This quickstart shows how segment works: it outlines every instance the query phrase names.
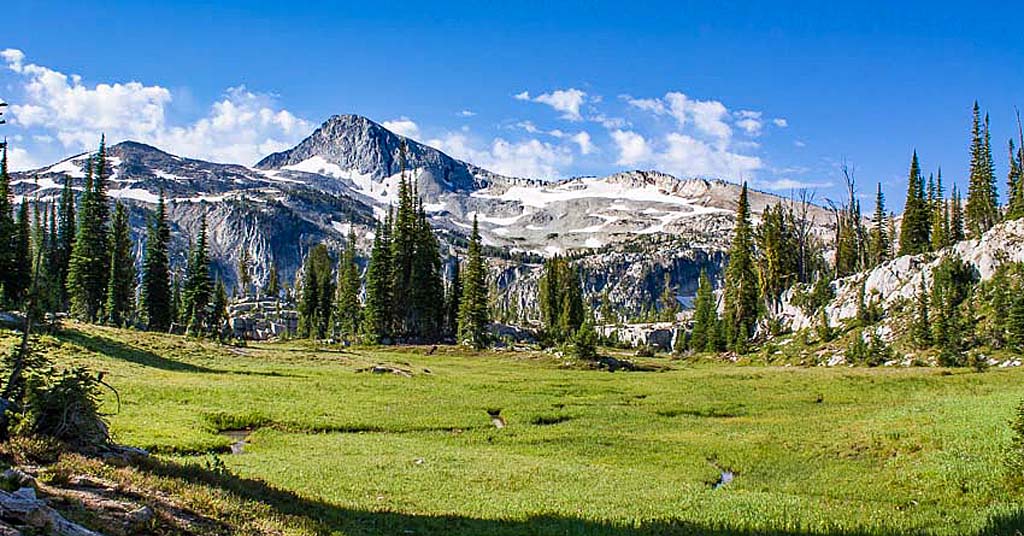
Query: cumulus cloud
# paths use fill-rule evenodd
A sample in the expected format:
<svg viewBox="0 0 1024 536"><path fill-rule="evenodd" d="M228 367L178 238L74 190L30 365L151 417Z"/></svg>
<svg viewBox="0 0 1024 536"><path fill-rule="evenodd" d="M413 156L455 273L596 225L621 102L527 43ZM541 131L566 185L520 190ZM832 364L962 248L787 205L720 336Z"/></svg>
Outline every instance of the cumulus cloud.
<svg viewBox="0 0 1024 536"><path fill-rule="evenodd" d="M11 171L23 171L41 168L45 163L39 161L23 148L19 147L9 147L8 152L8 166Z"/></svg>
<svg viewBox="0 0 1024 536"><path fill-rule="evenodd" d="M610 134L617 147L619 152L619 157L616 163L622 165L633 166L649 162L652 160L653 153L646 139L641 135L632 131L615 130Z"/></svg>
<svg viewBox="0 0 1024 536"><path fill-rule="evenodd" d="M456 114L460 117L468 118L477 115L474 111L466 109L464 109Z"/></svg>
<svg viewBox="0 0 1024 536"><path fill-rule="evenodd" d="M583 120L580 110L581 107L587 99L587 93L575 88L561 89L535 96L531 96L528 91L524 91L518 94L514 95L514 99L545 104L560 112L562 118L572 121L579 121Z"/></svg>
<svg viewBox="0 0 1024 536"><path fill-rule="evenodd" d="M775 126L780 128L784 128L788 127L788 121L784 118L774 118L772 121Z"/></svg>
<svg viewBox="0 0 1024 536"><path fill-rule="evenodd" d="M760 136L763 125L761 112L746 110L741 110L735 113L737 118L736 125L742 129L748 136Z"/></svg>
<svg viewBox="0 0 1024 536"><path fill-rule="evenodd" d="M156 85L146 85L138 81L88 84L78 74L69 75L47 67L25 62L24 52L9 48L0 54L8 69L22 79L23 102L11 107L12 123L37 132L37 136L54 136L66 149L85 150L94 148L103 132L111 142L129 139L152 144L177 154L217 161L250 164L269 153L289 147L313 129L310 123L276 106L273 96L250 91L243 86L229 88L220 100L212 105L207 115L190 124L173 126L166 118L166 109L174 97L169 89Z"/></svg>
<svg viewBox="0 0 1024 536"><path fill-rule="evenodd" d="M588 155L595 151L595 147L592 142L590 134L585 131L581 131L571 137L571 140L578 145L580 153L584 155Z"/></svg>
<svg viewBox="0 0 1024 536"><path fill-rule="evenodd" d="M488 144L480 144L464 133L449 133L441 138L429 140L428 144L444 151L452 156L475 164L497 173L512 176L535 178L558 178L562 176L562 170L573 163L572 153L565 147L532 139L517 141L509 141L499 137L494 139Z"/></svg>
<svg viewBox="0 0 1024 536"><path fill-rule="evenodd" d="M415 122L404 116L398 119L390 121L384 121L381 126L395 133L408 138L418 138L420 134L419 126Z"/></svg>

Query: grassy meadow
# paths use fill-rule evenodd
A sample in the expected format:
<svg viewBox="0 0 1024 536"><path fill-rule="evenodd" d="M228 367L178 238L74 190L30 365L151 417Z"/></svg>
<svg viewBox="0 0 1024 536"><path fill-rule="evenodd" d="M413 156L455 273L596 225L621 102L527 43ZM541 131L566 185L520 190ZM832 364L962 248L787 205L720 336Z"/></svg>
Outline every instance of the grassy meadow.
<svg viewBox="0 0 1024 536"><path fill-rule="evenodd" d="M121 408L109 418L116 441L145 448L160 456L150 478L197 509L216 502L226 518L255 531L260 517L282 534L610 534L1012 534L1024 521L1024 493L1009 488L1002 460L1010 440L1009 420L1024 397L1024 370L994 369L984 373L936 368L793 367L645 359L656 372L611 372L591 370L541 352L469 352L451 347L386 349L321 347L305 341L230 347L170 336L70 324L62 332L42 337L37 347L58 365L81 364L105 372L105 380L120 391ZM230 454L232 439L220 432L235 429L252 430L241 454ZM379 363L409 371L411 375L377 374L365 369ZM487 409L500 409L508 424L503 430L492 426ZM733 473L733 481L716 488L724 470ZM103 407L113 414L118 408L112 393ZM2 343L11 345L15 334L0 331Z"/></svg>

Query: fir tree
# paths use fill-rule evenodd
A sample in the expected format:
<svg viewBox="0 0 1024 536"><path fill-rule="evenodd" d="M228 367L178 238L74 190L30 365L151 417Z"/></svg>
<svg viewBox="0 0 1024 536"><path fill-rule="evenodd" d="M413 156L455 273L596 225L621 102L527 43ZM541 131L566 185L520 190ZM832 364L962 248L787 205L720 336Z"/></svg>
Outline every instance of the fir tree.
<svg viewBox="0 0 1024 536"><path fill-rule="evenodd" d="M792 220L792 214L780 203L773 207L766 207L762 215L762 220L757 230L756 235L758 257L757 261L759 284L762 294L762 300L770 313L776 313L780 304L782 293L797 280L799 269L797 256L792 253L798 249L797 238Z"/></svg>
<svg viewBox="0 0 1024 536"><path fill-rule="evenodd" d="M172 296L170 285L169 247L170 231L167 221L164 195L161 190L156 212L152 215L147 230L147 238L143 262L142 289L142 300L149 330L167 331L174 319L171 313Z"/></svg>
<svg viewBox="0 0 1024 536"><path fill-rule="evenodd" d="M207 320L208 310L212 297L213 290L208 253L206 218L204 214L200 222L200 226L197 238L193 244L190 253L182 291L182 317L186 324L186 332L197 336L203 334L208 324Z"/></svg>
<svg viewBox="0 0 1024 536"><path fill-rule="evenodd" d="M72 315L89 322L97 320L105 298L109 272L108 207L105 192L105 173L98 171L106 166L102 142L101 151L96 157L88 159L87 166L85 191L82 196L80 209L77 215L77 228L69 266L67 287Z"/></svg>
<svg viewBox="0 0 1024 536"><path fill-rule="evenodd" d="M58 227L56 232L57 248L55 258L55 268L62 307L67 307L68 303L67 283L69 264L72 254L76 231L75 206L75 196L70 177L65 176L64 182L60 198Z"/></svg>
<svg viewBox="0 0 1024 536"><path fill-rule="evenodd" d="M13 247L13 256L12 269L5 290L17 305L23 303L31 286L32 270L31 229L27 200L23 200L19 207L16 220Z"/></svg>
<svg viewBox="0 0 1024 536"><path fill-rule="evenodd" d="M910 333L913 343L919 348L927 348L931 343L931 332L929 302L929 298L923 281L916 295L916 305L913 315Z"/></svg>
<svg viewBox="0 0 1024 536"><path fill-rule="evenodd" d="M718 350L718 318L716 305L711 283L706 271L702 269L700 274L696 296L694 304L693 323L689 344L692 349L697 352L713 352Z"/></svg>
<svg viewBox="0 0 1024 536"><path fill-rule="evenodd" d="M359 301L359 295L361 284L358 266L356 259L356 238L354 230L350 229L345 246L340 259L338 270L337 295L335 308L335 323L338 336L347 341L353 341L359 332L359 323L362 313Z"/></svg>
<svg viewBox="0 0 1024 536"><path fill-rule="evenodd" d="M965 239L965 232L962 201L961 197L955 183L952 189L952 194L950 214L950 230L949 234L951 243L955 243Z"/></svg>
<svg viewBox="0 0 1024 536"><path fill-rule="evenodd" d="M875 206L875 210L873 214L871 231L869 237L869 258L872 266L877 266L889 260L890 256L891 246L890 241L891 237L888 231L887 226L888 221L886 215L884 195L881 188L881 183L879 182L876 187Z"/></svg>
<svg viewBox="0 0 1024 536"><path fill-rule="evenodd" d="M12 280L16 273L14 252L17 229L13 215L13 193L10 186L10 178L8 173L7 150L5 146L0 157L0 307L5 302L14 302L10 289L14 287Z"/></svg>
<svg viewBox="0 0 1024 536"><path fill-rule="evenodd" d="M132 303L134 294L135 280L134 260L132 254L132 245L128 213L123 203L117 202L112 222L110 245L110 254L106 302L104 310L105 320L109 325L122 326L129 320L133 307Z"/></svg>
<svg viewBox="0 0 1024 536"><path fill-rule="evenodd" d="M410 279L409 309L407 313L408 323L408 335L415 340L426 342L434 342L439 339L443 328L444 310L443 306L444 294L444 286L439 245L427 218L421 202L417 201L419 205L416 210L417 214L414 220L412 261ZM485 309L487 306L487 290L485 286L483 296Z"/></svg>
<svg viewBox="0 0 1024 536"><path fill-rule="evenodd" d="M947 205L942 184L942 177L940 168L934 188L934 197L932 203L932 212L930 238L931 242L931 249L937 251L949 245L949 222L948 218Z"/></svg>
<svg viewBox="0 0 1024 536"><path fill-rule="evenodd" d="M845 203L836 212L836 245L835 268L837 277L842 277L859 271L864 267L867 256L865 238L859 202L856 198L856 187L852 169L844 163L843 170L847 187L848 197Z"/></svg>
<svg viewBox="0 0 1024 536"><path fill-rule="evenodd" d="M963 322L960 313L960 306L967 298L971 287L974 283L973 269L957 256L945 256L933 271L931 295L929 301L929 314L927 319L931 329L930 342L940 348L960 352L964 329Z"/></svg>
<svg viewBox="0 0 1024 536"><path fill-rule="evenodd" d="M564 257L555 256L545 261L543 271L538 290L538 298L545 335L550 342L556 343L565 342L578 331L584 320L584 315L579 275Z"/></svg>
<svg viewBox="0 0 1024 536"><path fill-rule="evenodd" d="M1009 142L1009 165L1007 179L1007 185L1008 199L1006 215L1006 220L1012 220L1024 217L1024 141L1019 149L1015 148L1012 138Z"/></svg>
<svg viewBox="0 0 1024 536"><path fill-rule="evenodd" d="M227 307L228 303L227 290L222 280L218 277L215 283L212 299L210 315L208 320L207 331L215 336L219 339L223 339L227 331L226 327L228 320L228 314Z"/></svg>
<svg viewBox="0 0 1024 536"><path fill-rule="evenodd" d="M241 250L236 268L237 283L236 292L239 296L248 296L252 286L251 265L251 261L248 249L243 246Z"/></svg>
<svg viewBox="0 0 1024 536"><path fill-rule="evenodd" d="M723 318L727 347L739 353L743 352L756 327L758 316L758 300L759 292L757 280L753 265L753 246L751 232L750 215L746 182L744 183L739 198L733 238L729 254L729 260L725 276L724 300L725 304Z"/></svg>
<svg viewBox="0 0 1024 536"><path fill-rule="evenodd" d="M968 195L965 210L965 217L966 227L974 238L978 237L997 223L998 219L998 211L995 172L991 153L988 115L981 123L979 106L976 100L974 104L973 113L970 172Z"/></svg>
<svg viewBox="0 0 1024 536"><path fill-rule="evenodd" d="M474 215L473 228L467 252L466 270L461 274L463 276L458 318L458 342L478 348L482 348L487 344L489 319L486 278L486 266L482 257L481 242L477 219Z"/></svg>
<svg viewBox="0 0 1024 536"><path fill-rule="evenodd" d="M271 258L267 282L264 289L264 293L265 295L276 299L280 297L280 288L279 277L276 264Z"/></svg>
<svg viewBox="0 0 1024 536"><path fill-rule="evenodd" d="M390 217L383 223L377 223L370 259L366 274L366 296L362 326L366 341L371 344L379 344L387 341L391 336L391 274L389 231Z"/></svg>
<svg viewBox="0 0 1024 536"><path fill-rule="evenodd" d="M1016 292L1012 298L1010 303L1006 321L1006 327L1007 341L1017 352L1024 352L1024 292Z"/></svg>
<svg viewBox="0 0 1024 536"><path fill-rule="evenodd" d="M457 338L458 330L458 318L462 292L462 281L460 263L459 257L455 257L452 261L452 271L450 280L445 293L445 325L444 332L446 337Z"/></svg>
<svg viewBox="0 0 1024 536"><path fill-rule="evenodd" d="M332 264L327 248L324 244L318 244L311 249L305 260L302 271L301 288L301 295L298 306L299 314L299 333L303 336L316 339L326 338L330 332L331 316L335 291Z"/></svg>
<svg viewBox="0 0 1024 536"><path fill-rule="evenodd" d="M930 211L925 196L923 179L916 151L914 151L908 178L907 194L902 222L900 227L899 248L899 255L911 255L927 252L930 247Z"/></svg>

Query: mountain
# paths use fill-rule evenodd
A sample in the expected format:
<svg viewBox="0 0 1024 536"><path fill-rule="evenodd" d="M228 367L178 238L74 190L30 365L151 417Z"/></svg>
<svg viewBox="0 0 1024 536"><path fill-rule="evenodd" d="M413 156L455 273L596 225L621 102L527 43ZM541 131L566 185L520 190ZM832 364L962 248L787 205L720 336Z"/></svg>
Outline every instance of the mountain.
<svg viewBox="0 0 1024 536"><path fill-rule="evenodd" d="M700 268L717 275L724 261L739 191L737 183L696 178L682 180L656 171L631 171L608 176L549 181L502 176L454 158L434 148L395 134L363 116L341 115L331 117L294 148L267 156L253 167L213 163L176 156L144 144L128 141L109 147L112 170L108 193L130 205L137 236L143 235L146 214L162 190L166 196L174 233L175 260L180 261L199 219L205 214L210 228L212 253L217 273L230 284L235 280L234 267L243 250L256 262L255 281L262 282L273 261L287 281L294 277L307 250L320 241L336 248L353 225L363 248L368 249L375 217L380 219L397 199L402 142L406 147L406 168L444 245L452 254L462 246L475 216L479 221L485 244L496 258L492 261L499 309L521 313L532 308L541 255L570 254L579 257L589 295L607 293L625 314L638 312L660 296L666 275L682 297L693 293ZM80 190L84 182L85 153L33 171L14 174L15 194L45 200L57 196L65 176ZM779 196L751 190L750 199L755 218L765 206L783 201ZM808 212L822 235L830 232L831 213L813 205Z"/></svg>

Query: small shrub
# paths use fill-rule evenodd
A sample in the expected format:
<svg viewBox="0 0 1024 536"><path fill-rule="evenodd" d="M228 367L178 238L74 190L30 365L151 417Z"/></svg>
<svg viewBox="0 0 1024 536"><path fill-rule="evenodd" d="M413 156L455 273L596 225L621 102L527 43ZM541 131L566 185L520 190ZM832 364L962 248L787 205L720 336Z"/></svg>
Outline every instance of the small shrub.
<svg viewBox="0 0 1024 536"><path fill-rule="evenodd" d="M967 359L964 353L956 347L951 346L947 346L940 349L938 356L938 362L940 366L947 367L961 367L965 365Z"/></svg>
<svg viewBox="0 0 1024 536"><path fill-rule="evenodd" d="M987 357L980 352L974 351L968 353L967 360L967 365L971 367L976 372L981 373L987 371L990 365Z"/></svg>
<svg viewBox="0 0 1024 536"><path fill-rule="evenodd" d="M101 378L81 367L59 370L52 367L47 368L27 374L24 410L15 426L16 435L46 437L62 442L79 451L88 451L102 448L109 443L108 427L99 410Z"/></svg>

